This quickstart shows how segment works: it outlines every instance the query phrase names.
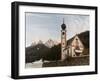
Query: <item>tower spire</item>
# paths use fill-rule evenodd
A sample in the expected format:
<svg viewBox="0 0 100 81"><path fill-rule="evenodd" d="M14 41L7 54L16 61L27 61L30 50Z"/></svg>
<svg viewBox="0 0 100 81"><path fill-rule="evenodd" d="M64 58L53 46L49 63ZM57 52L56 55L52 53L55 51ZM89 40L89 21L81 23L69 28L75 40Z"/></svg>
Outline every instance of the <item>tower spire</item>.
<svg viewBox="0 0 100 81"><path fill-rule="evenodd" d="M63 25L64 23L64 17L63 19Z"/></svg>
<svg viewBox="0 0 100 81"><path fill-rule="evenodd" d="M66 28L66 26L64 22L64 17L63 20L63 25L62 23L61 27L64 31Z"/></svg>

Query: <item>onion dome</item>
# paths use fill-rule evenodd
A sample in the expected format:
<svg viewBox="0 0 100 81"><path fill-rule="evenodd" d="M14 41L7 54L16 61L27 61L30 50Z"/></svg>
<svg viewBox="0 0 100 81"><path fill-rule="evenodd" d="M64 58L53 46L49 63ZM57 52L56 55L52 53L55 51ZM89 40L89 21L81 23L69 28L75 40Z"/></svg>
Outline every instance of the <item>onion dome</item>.
<svg viewBox="0 0 100 81"><path fill-rule="evenodd" d="M66 29L66 25L64 23L64 18L63 20L63 24L61 26L62 30L65 30Z"/></svg>

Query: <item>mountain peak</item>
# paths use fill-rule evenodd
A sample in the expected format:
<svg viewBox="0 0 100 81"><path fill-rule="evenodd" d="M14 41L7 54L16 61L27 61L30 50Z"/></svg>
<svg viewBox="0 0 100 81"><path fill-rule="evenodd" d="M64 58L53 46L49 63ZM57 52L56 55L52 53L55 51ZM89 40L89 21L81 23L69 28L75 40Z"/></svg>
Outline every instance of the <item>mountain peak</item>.
<svg viewBox="0 0 100 81"><path fill-rule="evenodd" d="M39 39L38 44L43 44L43 42L44 41L40 40Z"/></svg>
<svg viewBox="0 0 100 81"><path fill-rule="evenodd" d="M36 44L36 42L32 42L31 46L35 46Z"/></svg>
<svg viewBox="0 0 100 81"><path fill-rule="evenodd" d="M49 47L49 48L53 47L53 46L58 44L57 41L52 41L54 40L50 39L46 42L45 41L45 46Z"/></svg>

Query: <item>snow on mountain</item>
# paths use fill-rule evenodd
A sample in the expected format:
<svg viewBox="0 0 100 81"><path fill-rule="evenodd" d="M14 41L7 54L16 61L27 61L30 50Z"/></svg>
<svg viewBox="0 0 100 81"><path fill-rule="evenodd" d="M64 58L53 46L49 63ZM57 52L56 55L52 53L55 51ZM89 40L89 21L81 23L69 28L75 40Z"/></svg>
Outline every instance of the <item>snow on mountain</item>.
<svg viewBox="0 0 100 81"><path fill-rule="evenodd" d="M32 42L31 46L33 46L37 45L36 42Z"/></svg>
<svg viewBox="0 0 100 81"><path fill-rule="evenodd" d="M41 40L39 40L37 44L43 44L43 41Z"/></svg>
<svg viewBox="0 0 100 81"><path fill-rule="evenodd" d="M49 48L53 47L53 46L58 44L58 42L56 41L54 41L50 39L46 42L45 41L45 46L49 47Z"/></svg>
<svg viewBox="0 0 100 81"><path fill-rule="evenodd" d="M40 40L36 43L37 42L32 42L31 46L35 46L39 44L43 44L48 47L50 48L53 47L53 46L58 44L58 42L56 41L52 41L54 40L50 39L44 43L42 42L44 41Z"/></svg>

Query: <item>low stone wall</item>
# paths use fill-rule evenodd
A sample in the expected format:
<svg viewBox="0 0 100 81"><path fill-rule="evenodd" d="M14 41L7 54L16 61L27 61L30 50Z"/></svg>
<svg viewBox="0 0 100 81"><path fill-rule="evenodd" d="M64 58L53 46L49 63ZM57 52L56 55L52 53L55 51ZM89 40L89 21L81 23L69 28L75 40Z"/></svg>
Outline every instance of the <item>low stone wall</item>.
<svg viewBox="0 0 100 81"><path fill-rule="evenodd" d="M64 66L76 66L85 65L89 65L89 56L86 56L82 57L75 57L71 58L71 57L67 59L64 61L59 61L45 62L43 63L42 67L51 67Z"/></svg>

